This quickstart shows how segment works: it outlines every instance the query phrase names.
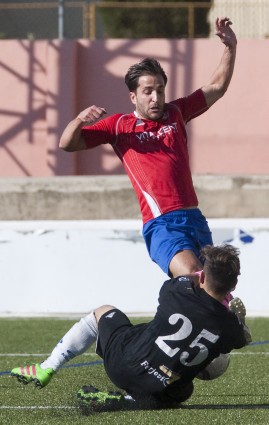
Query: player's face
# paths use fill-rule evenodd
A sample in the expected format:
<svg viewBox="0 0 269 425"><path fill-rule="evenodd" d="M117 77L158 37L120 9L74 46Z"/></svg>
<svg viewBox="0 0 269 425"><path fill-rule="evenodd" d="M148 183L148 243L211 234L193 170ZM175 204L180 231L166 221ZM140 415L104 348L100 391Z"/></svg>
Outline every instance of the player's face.
<svg viewBox="0 0 269 425"><path fill-rule="evenodd" d="M165 86L164 81L161 75L146 75L139 77L138 86L135 92L130 92L130 97L132 102L136 107L136 111L140 118L150 120L157 121L162 117L164 109L165 99Z"/></svg>

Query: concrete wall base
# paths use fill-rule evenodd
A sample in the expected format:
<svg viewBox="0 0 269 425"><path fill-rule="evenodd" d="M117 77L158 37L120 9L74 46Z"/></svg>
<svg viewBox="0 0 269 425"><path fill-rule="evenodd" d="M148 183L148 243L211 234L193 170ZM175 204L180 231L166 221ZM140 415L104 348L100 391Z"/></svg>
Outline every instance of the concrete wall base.
<svg viewBox="0 0 269 425"><path fill-rule="evenodd" d="M88 176L35 178L31 177L21 178L0 178L0 192L1 196L0 209L0 220L82 220L133 219L141 219L139 206L133 189L127 176L116 175L118 176ZM207 175L199 176L195 175L193 179L202 211L207 218L269 218L269 176L225 176Z"/></svg>

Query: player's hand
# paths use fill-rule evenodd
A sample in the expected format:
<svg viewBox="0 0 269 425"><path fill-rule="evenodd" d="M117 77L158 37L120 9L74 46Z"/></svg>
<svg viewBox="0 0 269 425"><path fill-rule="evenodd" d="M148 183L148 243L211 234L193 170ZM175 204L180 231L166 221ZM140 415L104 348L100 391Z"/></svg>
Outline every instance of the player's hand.
<svg viewBox="0 0 269 425"><path fill-rule="evenodd" d="M79 119L84 123L94 123L103 116L106 112L105 108L100 107L93 105L80 112L80 114L76 117Z"/></svg>
<svg viewBox="0 0 269 425"><path fill-rule="evenodd" d="M217 18L215 22L216 34L226 46L230 47L234 47L237 43L237 39L235 34L231 28L232 23L228 17L223 17L225 18Z"/></svg>

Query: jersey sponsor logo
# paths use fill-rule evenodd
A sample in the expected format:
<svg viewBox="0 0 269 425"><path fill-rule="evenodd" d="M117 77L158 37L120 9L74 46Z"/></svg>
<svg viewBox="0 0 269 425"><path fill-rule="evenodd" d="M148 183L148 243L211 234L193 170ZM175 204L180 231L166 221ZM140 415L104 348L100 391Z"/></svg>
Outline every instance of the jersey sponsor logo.
<svg viewBox="0 0 269 425"><path fill-rule="evenodd" d="M160 370L164 372L168 377L169 379L165 382L169 385L178 380L181 378L181 375L175 372L174 372L170 369L164 365L160 365L162 366L159 366Z"/></svg>
<svg viewBox="0 0 269 425"><path fill-rule="evenodd" d="M162 139L168 134L177 133L177 124L176 122L169 125L161 127L157 132L147 131L141 132L143 133L136 134L137 139L139 140L141 144L145 142L152 141L158 141Z"/></svg>
<svg viewBox="0 0 269 425"><path fill-rule="evenodd" d="M170 369L163 365L159 366L160 371L164 373L164 375L158 371L158 368L155 368L152 366L150 364L147 360L144 360L140 365L146 370L149 375L151 375L161 382L165 387L175 381L181 378L180 377L180 376L171 371Z"/></svg>

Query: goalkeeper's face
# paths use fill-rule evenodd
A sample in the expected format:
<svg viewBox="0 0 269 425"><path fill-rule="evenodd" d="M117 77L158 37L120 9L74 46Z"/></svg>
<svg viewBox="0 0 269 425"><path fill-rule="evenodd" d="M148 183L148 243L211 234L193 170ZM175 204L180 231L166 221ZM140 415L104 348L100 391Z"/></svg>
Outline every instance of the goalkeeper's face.
<svg viewBox="0 0 269 425"><path fill-rule="evenodd" d="M138 78L138 86L135 92L130 92L130 97L132 102L136 108L136 112L141 119L149 120L153 121L157 121L162 118L164 112L165 98L165 83L161 75L144 75Z"/></svg>

